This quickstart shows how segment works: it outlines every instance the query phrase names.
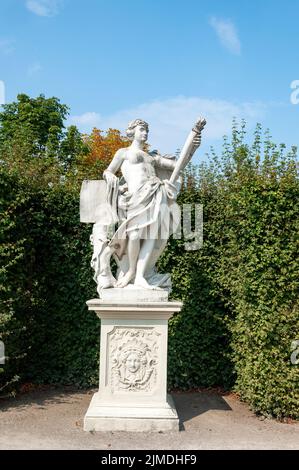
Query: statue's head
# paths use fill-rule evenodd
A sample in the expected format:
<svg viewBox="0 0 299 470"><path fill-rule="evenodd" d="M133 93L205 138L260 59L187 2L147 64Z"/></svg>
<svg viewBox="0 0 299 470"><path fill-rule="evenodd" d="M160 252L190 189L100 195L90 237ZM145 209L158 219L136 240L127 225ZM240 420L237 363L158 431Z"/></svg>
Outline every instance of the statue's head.
<svg viewBox="0 0 299 470"><path fill-rule="evenodd" d="M142 142L146 142L147 140L149 129L148 123L141 119L134 119L136 120L130 122L128 125L126 132L127 137L132 140L135 139L139 140Z"/></svg>

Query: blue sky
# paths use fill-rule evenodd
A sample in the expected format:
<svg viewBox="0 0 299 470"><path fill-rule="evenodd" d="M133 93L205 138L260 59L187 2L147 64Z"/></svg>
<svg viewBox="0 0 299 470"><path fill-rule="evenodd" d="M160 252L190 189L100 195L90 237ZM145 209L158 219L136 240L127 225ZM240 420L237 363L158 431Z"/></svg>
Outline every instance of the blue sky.
<svg viewBox="0 0 299 470"><path fill-rule="evenodd" d="M299 106L291 103L291 82L299 79L299 0L293 0L208 0L43 0L1 0L0 53L0 79L5 85L6 102L12 101L20 91L33 96L43 93L47 96L57 96L72 109L68 123L76 123L82 131L88 131L94 126L104 129L115 127L124 130L128 121L136 117L147 119L150 125L150 144L164 152L172 152L181 147L188 132L197 116L204 115L208 122L203 138L202 149L197 152L197 159L201 158L210 145L220 146L223 134L229 133L233 115L246 118L251 132L257 121L270 128L275 141L283 141L289 146L298 143Z"/></svg>

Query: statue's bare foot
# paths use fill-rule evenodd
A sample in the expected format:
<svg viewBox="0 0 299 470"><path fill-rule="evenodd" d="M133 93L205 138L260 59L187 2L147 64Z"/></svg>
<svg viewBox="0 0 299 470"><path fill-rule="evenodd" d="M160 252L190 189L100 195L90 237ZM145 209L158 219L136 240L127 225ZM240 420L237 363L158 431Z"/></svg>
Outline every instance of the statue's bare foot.
<svg viewBox="0 0 299 470"><path fill-rule="evenodd" d="M135 278L134 286L141 287L145 289L149 289L153 290L156 289L156 286L150 285L146 280L144 277L137 277L139 278Z"/></svg>
<svg viewBox="0 0 299 470"><path fill-rule="evenodd" d="M134 272L130 271L128 271L123 277L116 282L115 287L122 288L128 285L129 283L133 278L135 274Z"/></svg>

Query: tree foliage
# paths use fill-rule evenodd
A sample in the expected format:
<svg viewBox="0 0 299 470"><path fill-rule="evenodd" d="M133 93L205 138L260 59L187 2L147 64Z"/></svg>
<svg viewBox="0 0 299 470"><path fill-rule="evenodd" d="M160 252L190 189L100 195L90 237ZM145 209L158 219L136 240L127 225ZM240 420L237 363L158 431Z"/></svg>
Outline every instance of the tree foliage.
<svg viewBox="0 0 299 470"><path fill-rule="evenodd" d="M70 126L66 131L64 123L70 109L65 105L60 103L59 99L54 97L50 98L41 95L36 98L31 98L25 94L19 94L15 102L3 105L3 110L0 114L0 149L6 156L11 155L12 159L17 158L18 162L41 158L49 160L49 164L53 164L53 160L57 160L61 164L62 169L66 170L75 162L76 158L86 151L81 135L75 126Z"/></svg>
<svg viewBox="0 0 299 470"><path fill-rule="evenodd" d="M128 146L131 143L128 139L122 136L119 130L109 128L105 136L102 131L94 127L90 135L84 135L84 140L87 145L89 150L86 159L88 163L93 163L98 160L101 160L106 166L110 163L114 155L119 148Z"/></svg>

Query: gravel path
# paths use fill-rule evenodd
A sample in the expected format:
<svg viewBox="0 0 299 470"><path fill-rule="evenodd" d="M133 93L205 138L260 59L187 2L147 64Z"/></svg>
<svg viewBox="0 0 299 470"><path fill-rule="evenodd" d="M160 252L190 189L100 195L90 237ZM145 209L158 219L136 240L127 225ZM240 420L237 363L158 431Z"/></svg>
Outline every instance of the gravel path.
<svg viewBox="0 0 299 470"><path fill-rule="evenodd" d="M177 393L173 395L181 422L181 431L177 433L140 433L108 432L88 433L83 431L83 418L89 404L93 391L76 391L69 389L49 389L47 390L30 392L13 399L0 400L0 449L103 449L107 450L142 449L186 449L299 449L299 423L287 424L268 419L261 420L233 395L220 396L220 394L203 392L197 393Z"/></svg>

